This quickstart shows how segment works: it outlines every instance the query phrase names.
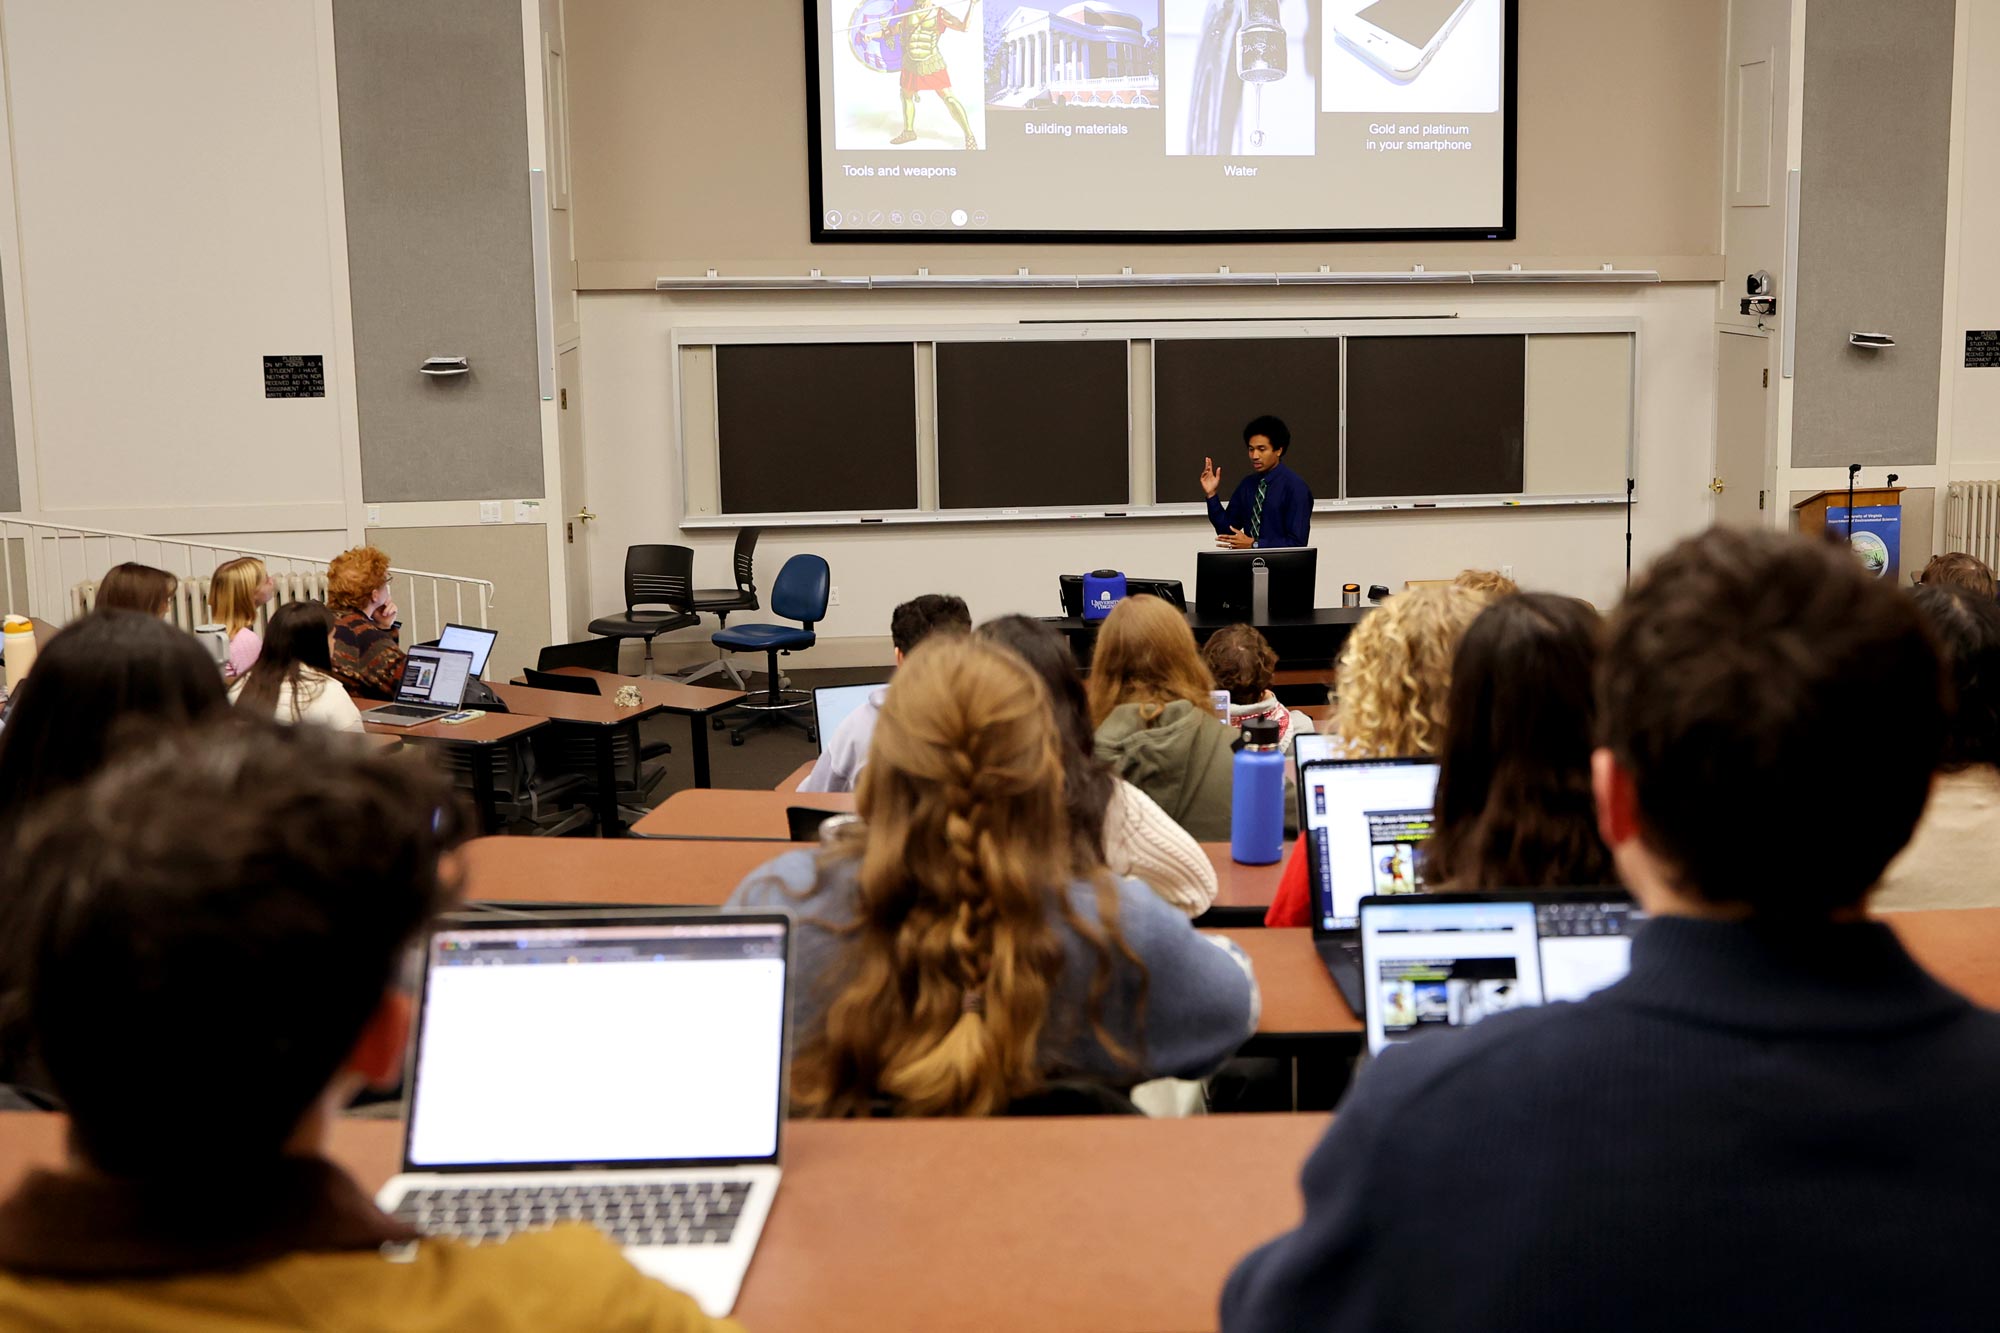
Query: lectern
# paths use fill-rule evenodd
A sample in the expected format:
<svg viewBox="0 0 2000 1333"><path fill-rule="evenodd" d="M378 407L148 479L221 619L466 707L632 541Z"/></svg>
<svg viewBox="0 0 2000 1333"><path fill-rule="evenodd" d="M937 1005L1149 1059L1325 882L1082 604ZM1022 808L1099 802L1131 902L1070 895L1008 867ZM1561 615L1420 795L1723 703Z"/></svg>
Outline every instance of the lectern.
<svg viewBox="0 0 2000 1333"><path fill-rule="evenodd" d="M1900 566L1901 487L1871 487L1854 489L1851 534L1852 548L1872 574L1891 579L1898 578ZM1848 490L1823 490L1793 505L1798 531L1844 541L1850 537Z"/></svg>

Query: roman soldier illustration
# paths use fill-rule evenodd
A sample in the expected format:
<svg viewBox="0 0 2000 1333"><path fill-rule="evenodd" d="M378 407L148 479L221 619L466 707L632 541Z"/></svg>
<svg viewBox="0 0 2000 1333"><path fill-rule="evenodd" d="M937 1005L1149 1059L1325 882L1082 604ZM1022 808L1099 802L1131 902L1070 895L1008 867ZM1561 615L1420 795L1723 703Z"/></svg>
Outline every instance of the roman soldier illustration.
<svg viewBox="0 0 2000 1333"><path fill-rule="evenodd" d="M945 30L965 31L976 0L971 0L964 17L955 17L933 0L915 0L914 6L883 21L875 35L886 45L893 43L900 47L900 91L904 130L889 142L897 145L914 142L918 95L926 90L937 94L964 135L965 149L978 148L965 107L952 91L950 74L940 43Z"/></svg>

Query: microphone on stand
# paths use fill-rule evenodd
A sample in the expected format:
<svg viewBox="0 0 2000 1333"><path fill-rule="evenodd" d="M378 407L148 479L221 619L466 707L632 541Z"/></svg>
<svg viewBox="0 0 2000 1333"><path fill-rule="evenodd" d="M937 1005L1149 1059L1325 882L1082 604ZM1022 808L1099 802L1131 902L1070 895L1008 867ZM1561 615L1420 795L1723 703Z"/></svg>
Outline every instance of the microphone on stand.
<svg viewBox="0 0 2000 1333"><path fill-rule="evenodd" d="M1856 478L1862 465L1854 463L1848 466L1848 500L1846 517L1847 535L1850 547L1852 544L1854 519Z"/></svg>

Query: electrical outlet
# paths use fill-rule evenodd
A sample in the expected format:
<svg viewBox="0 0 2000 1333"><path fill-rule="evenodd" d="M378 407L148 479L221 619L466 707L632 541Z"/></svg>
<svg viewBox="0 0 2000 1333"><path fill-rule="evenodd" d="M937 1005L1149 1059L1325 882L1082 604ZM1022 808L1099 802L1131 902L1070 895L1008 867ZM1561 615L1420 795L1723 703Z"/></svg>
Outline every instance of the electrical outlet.
<svg viewBox="0 0 2000 1333"><path fill-rule="evenodd" d="M497 524L503 521L502 505L501 501L480 501L480 523L485 524Z"/></svg>
<svg viewBox="0 0 2000 1333"><path fill-rule="evenodd" d="M1503 564L1500 571L1503 577L1510 580L1514 579L1514 566L1511 564Z"/></svg>
<svg viewBox="0 0 2000 1333"><path fill-rule="evenodd" d="M381 507L377 505L367 505L366 510L366 523L370 526L379 526L381 522Z"/></svg>
<svg viewBox="0 0 2000 1333"><path fill-rule="evenodd" d="M840 591L838 586L831 586L829 590L829 606L838 606L840 603Z"/></svg>

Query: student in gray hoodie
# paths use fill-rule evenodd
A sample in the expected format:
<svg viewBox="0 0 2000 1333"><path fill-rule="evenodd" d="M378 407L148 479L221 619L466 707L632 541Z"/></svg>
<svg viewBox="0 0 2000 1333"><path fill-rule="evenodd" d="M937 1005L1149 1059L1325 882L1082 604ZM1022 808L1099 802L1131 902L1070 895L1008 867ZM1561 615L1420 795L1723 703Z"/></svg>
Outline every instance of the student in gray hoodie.
<svg viewBox="0 0 2000 1333"><path fill-rule="evenodd" d="M1138 594L1120 601L1100 628L1093 658L1089 694L1098 754L1125 780L1145 793L1199 841L1225 841L1230 837L1234 732L1211 711L1213 682L1182 612L1159 598Z"/></svg>

